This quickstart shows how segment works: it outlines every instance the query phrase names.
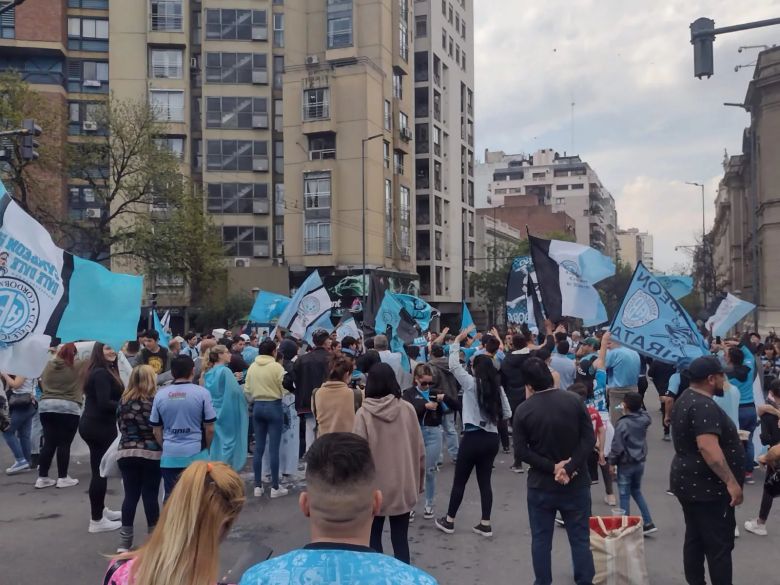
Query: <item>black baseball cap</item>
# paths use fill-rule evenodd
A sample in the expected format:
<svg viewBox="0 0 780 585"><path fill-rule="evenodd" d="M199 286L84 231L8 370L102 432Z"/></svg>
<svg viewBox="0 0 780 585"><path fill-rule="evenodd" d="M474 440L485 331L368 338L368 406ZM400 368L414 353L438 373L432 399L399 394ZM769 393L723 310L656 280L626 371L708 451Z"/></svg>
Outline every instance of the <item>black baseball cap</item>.
<svg viewBox="0 0 780 585"><path fill-rule="evenodd" d="M724 370L720 362L716 357L710 356L706 356L697 358L691 362L687 369L691 381L698 381L706 379L708 376L712 375L723 374Z"/></svg>

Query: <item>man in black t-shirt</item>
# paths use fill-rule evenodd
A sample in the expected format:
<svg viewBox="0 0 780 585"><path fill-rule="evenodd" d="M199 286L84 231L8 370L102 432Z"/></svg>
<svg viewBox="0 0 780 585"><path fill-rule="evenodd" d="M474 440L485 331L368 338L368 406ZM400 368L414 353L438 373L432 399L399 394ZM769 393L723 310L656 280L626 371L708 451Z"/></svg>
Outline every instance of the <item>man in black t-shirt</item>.
<svg viewBox="0 0 780 585"><path fill-rule="evenodd" d="M159 345L159 334L156 330L150 329L144 333L143 340L144 349L139 352L136 359L136 365L147 365L151 366L157 376L166 372L170 369L169 349Z"/></svg>
<svg viewBox="0 0 780 585"><path fill-rule="evenodd" d="M736 427L729 417L713 400L712 396L722 396L725 378L723 368L715 357L702 357L692 361L687 371L691 386L676 399L671 415L672 435L675 451L670 474L671 491L681 503L686 526L684 550L684 568L686 580L689 584L705 584L704 559L708 562L711 584L716 585L732 585L732 554L736 530L735 507L743 501L742 486L745 467L745 454Z"/></svg>

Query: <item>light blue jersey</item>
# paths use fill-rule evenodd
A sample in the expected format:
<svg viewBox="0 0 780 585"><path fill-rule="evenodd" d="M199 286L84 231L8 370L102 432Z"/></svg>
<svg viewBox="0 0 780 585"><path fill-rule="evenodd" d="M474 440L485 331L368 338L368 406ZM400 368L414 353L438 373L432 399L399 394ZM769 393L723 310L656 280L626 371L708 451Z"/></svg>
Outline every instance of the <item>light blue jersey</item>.
<svg viewBox="0 0 780 585"><path fill-rule="evenodd" d="M333 543L316 543L262 563L250 568L241 579L240 585L401 585L437 585L437 580L421 570L399 561L392 557L377 553L366 547Z"/></svg>

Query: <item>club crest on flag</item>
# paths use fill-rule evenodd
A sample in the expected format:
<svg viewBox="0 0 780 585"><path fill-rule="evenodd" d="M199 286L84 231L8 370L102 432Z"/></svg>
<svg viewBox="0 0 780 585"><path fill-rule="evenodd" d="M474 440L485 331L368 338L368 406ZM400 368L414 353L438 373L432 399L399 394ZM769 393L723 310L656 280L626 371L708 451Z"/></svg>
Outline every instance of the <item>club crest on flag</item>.
<svg viewBox="0 0 780 585"><path fill-rule="evenodd" d="M657 303L653 297L641 290L637 290L627 302L623 313L621 319L622 324L627 327L632 328L640 327L651 323L659 318L659 308Z"/></svg>
<svg viewBox="0 0 780 585"><path fill-rule="evenodd" d="M578 278L582 278L582 273L578 264L572 260L565 260L560 263L561 267L571 274Z"/></svg>
<svg viewBox="0 0 780 585"><path fill-rule="evenodd" d="M299 314L306 323L313 321L324 309L320 306L320 302L318 298L314 296L310 296L304 298L301 302L299 309Z"/></svg>
<svg viewBox="0 0 780 585"><path fill-rule="evenodd" d="M10 277L1 277L0 282L0 347L4 347L22 340L32 333L37 325L39 316L39 304L37 292L30 286L21 280Z"/></svg>

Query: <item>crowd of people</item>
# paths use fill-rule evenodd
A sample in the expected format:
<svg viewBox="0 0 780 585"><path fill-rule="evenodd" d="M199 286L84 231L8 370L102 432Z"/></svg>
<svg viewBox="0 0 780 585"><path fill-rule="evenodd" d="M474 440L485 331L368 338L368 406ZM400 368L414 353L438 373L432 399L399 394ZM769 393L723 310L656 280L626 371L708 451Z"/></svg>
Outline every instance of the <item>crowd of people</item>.
<svg viewBox="0 0 780 585"><path fill-rule="evenodd" d="M84 360L73 342L53 347L51 360L37 381L2 373L0 428L14 459L9 476L38 469L34 489L67 488L79 483L68 475L71 445L78 432L90 451L89 533L118 531L117 553L105 582L117 585L171 583L214 584L217 578L219 544L240 512L246 496L240 474L250 458L254 498L288 496L296 480L306 480L299 507L310 522L311 544L246 571L241 584L309 582L324 571L345 576L338 583L381 582L435 583L434 578L412 567L408 531L417 510L441 532L453 535L466 487L474 471L480 496L481 520L471 530L480 537L492 537L492 476L499 451L513 454L511 472L528 474L527 506L532 539L531 560L538 585L552 583L551 555L556 522L567 530L576 584L591 584L595 571L588 538L594 485L603 480L604 500L616 514L630 514L632 499L638 507L645 536L658 531L642 491L650 416L643 401L651 379L661 398L664 439L675 443L668 491L680 501L686 528L683 565L688 583L704 583L705 559L714 585L731 583L731 552L738 532L734 512L757 465L768 465L759 515L743 525L748 532L764 537L773 498L780 494L780 341L752 336L712 340L712 355L674 364L655 362L614 341L607 330L580 332L547 322L544 330L476 331L473 325L453 335L446 328L402 353L391 351L387 335L379 334L364 340L316 330L309 346L291 337L233 333L223 328L202 336L190 333L161 347L158 331L148 330L119 350L95 342ZM125 492L120 512L105 507L110 466L116 466ZM138 503L142 502L150 536L139 548L133 531ZM436 481L446 452L455 467L451 486ZM383 552L382 536L387 518L394 558L367 555ZM436 514L436 489L449 495L447 508ZM755 450L753 436L758 426L766 454ZM764 404L756 404L755 380L763 390ZM56 456L57 480L48 477Z"/></svg>

